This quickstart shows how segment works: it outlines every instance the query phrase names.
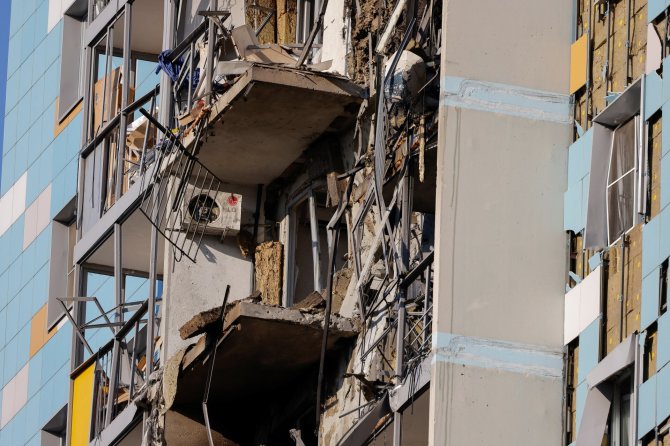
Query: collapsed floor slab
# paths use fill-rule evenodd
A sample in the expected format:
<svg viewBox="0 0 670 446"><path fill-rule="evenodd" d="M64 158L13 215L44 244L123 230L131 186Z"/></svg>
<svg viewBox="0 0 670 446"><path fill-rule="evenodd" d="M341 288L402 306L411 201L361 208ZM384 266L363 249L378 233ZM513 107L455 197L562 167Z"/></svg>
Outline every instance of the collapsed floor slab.
<svg viewBox="0 0 670 446"><path fill-rule="evenodd" d="M209 325L200 323L211 313L221 312L217 309L196 315L188 326L198 325L206 334L185 353L181 360L179 379L171 385L176 386L174 401L169 409L204 425L202 403L215 339L217 349L207 406L216 409L216 415L210 418L211 426L232 440L244 442L263 424L280 425L284 417L290 425L300 414L291 414L291 405L302 399L301 393L312 397L317 383L313 378L320 358L324 318L322 312L274 307L248 301L238 301L228 306L221 331L217 318L209 317ZM327 352L331 353L344 346L357 335L357 329L352 320L332 315L330 325ZM282 414L273 413L271 408L284 406L285 410Z"/></svg>

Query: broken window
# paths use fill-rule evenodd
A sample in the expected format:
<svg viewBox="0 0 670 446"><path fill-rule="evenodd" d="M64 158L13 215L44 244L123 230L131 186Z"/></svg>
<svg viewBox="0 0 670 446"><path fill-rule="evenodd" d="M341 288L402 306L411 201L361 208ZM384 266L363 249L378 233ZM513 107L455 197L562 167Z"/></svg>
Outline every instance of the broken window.
<svg viewBox="0 0 670 446"><path fill-rule="evenodd" d="M659 295L659 316L665 313L667 309L667 302L668 280L668 270L669 260L667 259L661 264L660 273L660 279L659 288L660 286Z"/></svg>
<svg viewBox="0 0 670 446"><path fill-rule="evenodd" d="M643 382L647 380L656 373L656 359L658 339L656 323L653 323L647 330L644 345L644 351L642 359L642 376Z"/></svg>
<svg viewBox="0 0 670 446"><path fill-rule="evenodd" d="M289 251L287 259L293 259L291 268L288 269L287 292L289 306L302 300L314 291L321 292L326 286L328 270L328 248L332 242L328 235L327 225L332 215L332 210L326 209L326 191L321 189L314 189L303 195L290 209ZM337 248L336 260L343 259L347 250L346 233L342 232ZM339 269L342 264L335 264L335 270Z"/></svg>
<svg viewBox="0 0 670 446"><path fill-rule="evenodd" d="M609 164L606 194L607 218L607 225L609 244L611 244L623 234L634 226L636 210L635 201L636 169L637 143L638 139L639 117L635 117L617 128L613 133Z"/></svg>
<svg viewBox="0 0 670 446"><path fill-rule="evenodd" d="M608 446L627 446L632 445L631 438L631 418L630 413L631 405L632 383L630 376L626 376L617 382L614 388L612 405L611 408L610 419L607 430Z"/></svg>
<svg viewBox="0 0 670 446"><path fill-rule="evenodd" d="M83 78L82 74L84 54L83 45L84 23L82 19L65 15L63 18L63 29L62 33L60 90L58 100L58 120L62 121L80 101L83 95Z"/></svg>
<svg viewBox="0 0 670 446"><path fill-rule="evenodd" d="M316 24L323 0L297 0L296 42L302 44L306 42L313 26ZM322 32L320 29L315 37L314 43L318 44L322 43Z"/></svg>
<svg viewBox="0 0 670 446"><path fill-rule="evenodd" d="M73 259L74 251L74 246L76 242L76 225L74 211L74 200L62 211L57 215L57 219L52 223L51 252L49 267L49 291L47 311L47 327L50 329L60 322L65 315L65 310L58 299L75 297L75 267Z"/></svg>

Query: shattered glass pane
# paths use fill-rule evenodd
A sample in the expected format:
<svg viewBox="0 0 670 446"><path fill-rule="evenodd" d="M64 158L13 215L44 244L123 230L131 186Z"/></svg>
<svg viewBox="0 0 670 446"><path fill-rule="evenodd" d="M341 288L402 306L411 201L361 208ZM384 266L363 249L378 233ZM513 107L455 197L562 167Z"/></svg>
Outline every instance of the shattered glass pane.
<svg viewBox="0 0 670 446"><path fill-rule="evenodd" d="M608 211L608 231L610 244L634 225L634 202L635 172L632 171L607 189Z"/></svg>
<svg viewBox="0 0 670 446"><path fill-rule="evenodd" d="M611 185L628 172L635 167L636 143L636 120L632 119L614 131L608 181L608 185Z"/></svg>

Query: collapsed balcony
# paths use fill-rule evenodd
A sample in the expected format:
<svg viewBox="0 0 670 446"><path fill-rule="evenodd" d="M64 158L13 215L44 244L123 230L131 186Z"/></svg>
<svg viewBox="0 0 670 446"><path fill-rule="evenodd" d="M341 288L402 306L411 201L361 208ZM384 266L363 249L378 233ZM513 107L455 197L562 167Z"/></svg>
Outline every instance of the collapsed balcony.
<svg viewBox="0 0 670 446"><path fill-rule="evenodd" d="M323 300L315 301L316 306L293 309L266 306L250 298L227 305L224 321L220 321L221 307L195 316L180 329L183 338L206 332L198 342L175 357L177 362L167 366L163 374L166 409L189 418L200 425L196 430L206 432L203 408L203 401L211 410L208 422L215 434L240 444L253 444L260 439L260 433L268 428L267 420L272 419L270 432L264 432L266 438L273 439L272 444L292 444L287 432L295 426L296 417L311 424L315 413L313 393L321 353L324 318ZM358 333L350 320L335 316L330 319L329 337L325 352L330 355L348 346ZM166 422L166 439L169 444L199 444L191 442L174 442L175 427ZM170 366L179 368L178 380L165 381Z"/></svg>
<svg viewBox="0 0 670 446"><path fill-rule="evenodd" d="M125 275L140 271L165 288L169 305L162 306L160 293L150 293L146 308L164 308L155 325L131 315L130 320L153 328L155 335L143 334L147 345L159 345L164 362L149 363L159 371L135 376L134 338L119 338L118 333L85 363L99 371L94 392L104 404L93 407L91 438L110 445L134 430L142 408L151 419L152 439L173 444L208 444L208 434L224 444L317 444L325 436L342 445L362 445L376 435L380 439L413 421L400 415L428 385L425 368L430 352L432 316L432 283L437 141L436 98L438 69L406 50L384 64L373 93L377 108L366 101L367 92L344 77L319 71L320 65L302 66L304 57L289 45L260 44L250 26L224 27L227 11L202 11L206 19L175 47L156 56L170 79L135 100L117 72L107 82L122 93L120 104L95 130L84 150L80 213L82 236L74 252L80 266L114 273L117 284L114 305L127 305L121 284ZM318 426L346 416L347 431ZM122 315L111 322L125 334L126 312L113 306ZM224 288L231 301L220 306ZM217 410L208 416L203 402ZM340 395L345 387L358 397ZM404 79L409 71L414 77L410 86Z"/></svg>
<svg viewBox="0 0 670 446"><path fill-rule="evenodd" d="M220 182L239 186L268 184L282 175L302 154L305 149L324 134L340 132L350 124L364 95L364 90L341 76L295 68L294 59L278 46L258 45L247 26L234 30L229 38L219 37L216 55L211 54L206 39L210 26L206 20L176 48L161 55L161 66L172 73L174 84L169 98L174 105L174 121L162 122L159 104L166 99L157 86L122 109L115 104L117 114L108 116L109 104L119 100L124 87L118 69L112 70L110 77L97 81L111 98L102 101L92 124L98 129L82 152L84 171L81 180L83 189L81 218L83 237L87 242L85 248L77 247L78 258L82 258L112 223L123 218L146 190L154 184L156 178L143 178L160 154L154 149L173 137L171 128L178 128L178 145L188 154L195 157ZM234 44L236 49L233 54L224 53ZM131 88L128 93L130 101L135 96ZM198 125L204 125L201 132L195 131ZM190 182L199 180L192 175ZM213 59L211 68L207 62Z"/></svg>

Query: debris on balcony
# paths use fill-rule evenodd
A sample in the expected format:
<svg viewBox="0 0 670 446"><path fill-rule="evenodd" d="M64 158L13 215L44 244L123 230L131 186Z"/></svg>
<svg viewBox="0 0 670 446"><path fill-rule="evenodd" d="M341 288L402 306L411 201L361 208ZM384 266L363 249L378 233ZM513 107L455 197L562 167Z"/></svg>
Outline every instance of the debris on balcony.
<svg viewBox="0 0 670 446"><path fill-rule="evenodd" d="M211 432L241 444L249 444L251 431L245 429L261 408L270 406L285 407L290 395L284 393L285 384L315 372L319 362L325 310L316 298L312 303L320 309L311 312L306 304L302 310L263 305L258 295L226 305L223 327L220 323L221 306L198 314L180 328L181 337L190 337L205 333L197 343L173 356L162 369L154 374L134 402L145 407L153 417L167 416L164 422L156 422L148 444L160 445L161 438L168 436L170 417L183 416L201 423L204 385L212 359L212 347L217 349L213 372L215 378L209 393L209 404L217 409L217 418L212 420ZM329 352L348 345L357 336L357 330L350 319L334 316L329 321ZM305 389L307 396L311 390Z"/></svg>

